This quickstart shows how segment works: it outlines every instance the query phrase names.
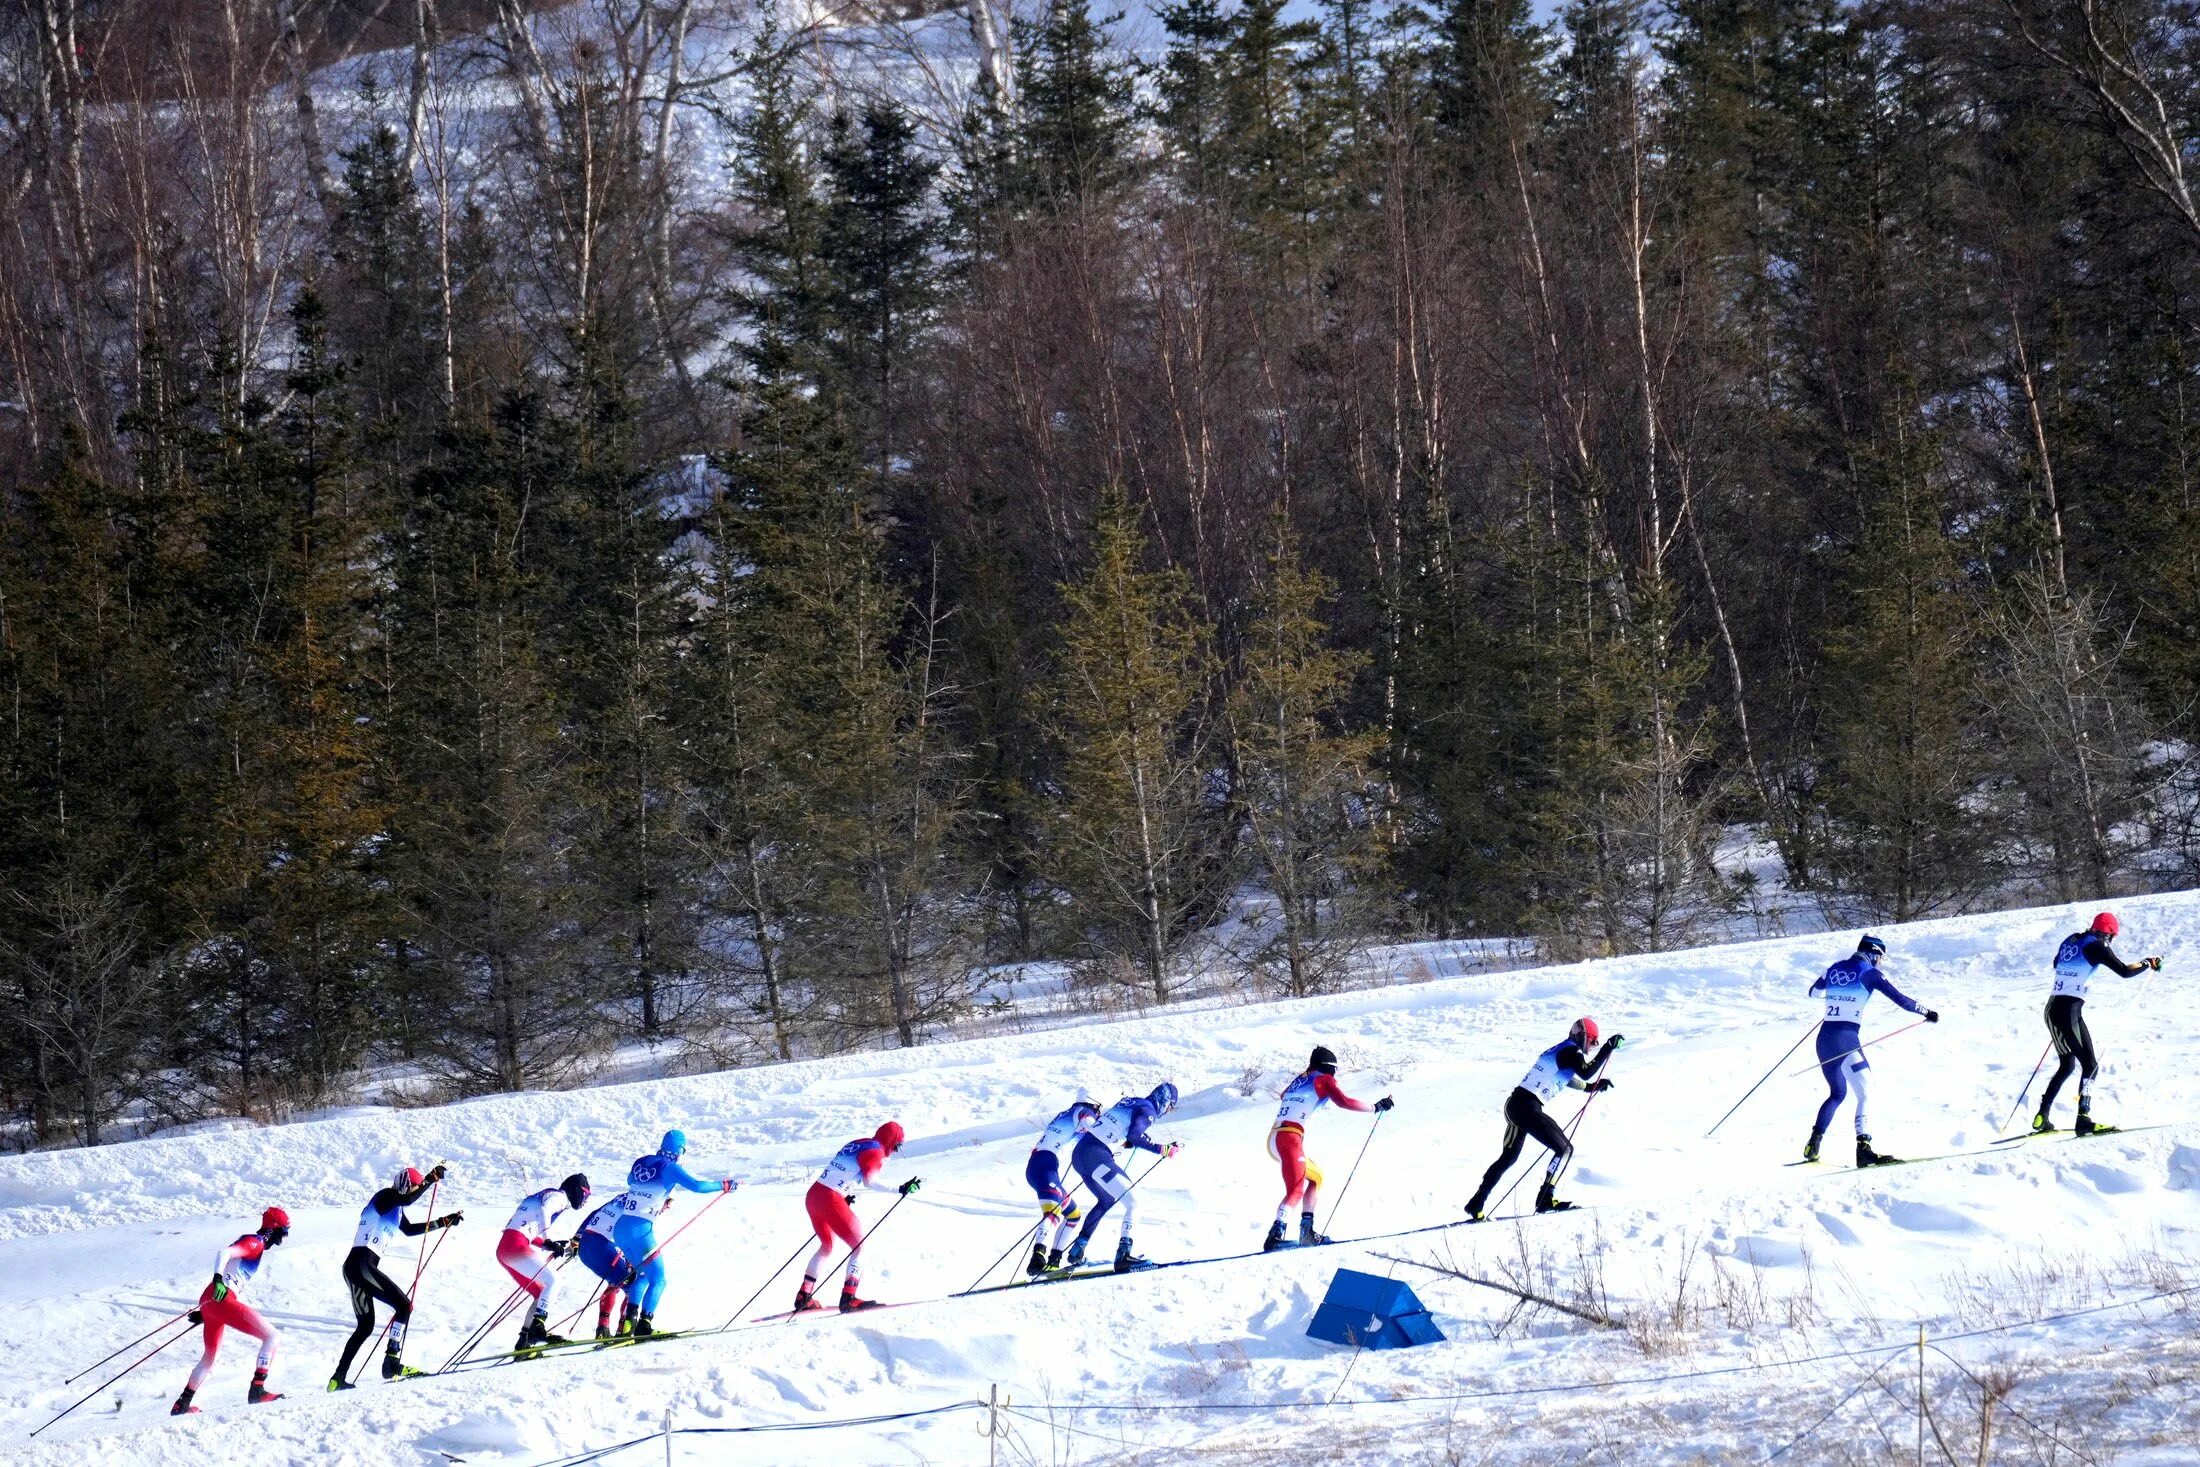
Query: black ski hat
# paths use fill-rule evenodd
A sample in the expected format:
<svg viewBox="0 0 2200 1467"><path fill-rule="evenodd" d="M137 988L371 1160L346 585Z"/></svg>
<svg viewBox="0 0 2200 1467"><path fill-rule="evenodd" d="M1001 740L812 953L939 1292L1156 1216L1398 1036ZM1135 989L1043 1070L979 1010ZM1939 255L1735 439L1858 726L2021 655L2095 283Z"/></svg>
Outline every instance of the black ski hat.
<svg viewBox="0 0 2200 1467"><path fill-rule="evenodd" d="M1337 1058L1331 1050L1324 1046L1316 1046L1311 1053L1308 1066L1309 1071L1334 1075L1337 1068Z"/></svg>
<svg viewBox="0 0 2200 1467"><path fill-rule="evenodd" d="M589 1181L585 1174L576 1173L565 1179L559 1186L573 1209L579 1209L592 1193Z"/></svg>

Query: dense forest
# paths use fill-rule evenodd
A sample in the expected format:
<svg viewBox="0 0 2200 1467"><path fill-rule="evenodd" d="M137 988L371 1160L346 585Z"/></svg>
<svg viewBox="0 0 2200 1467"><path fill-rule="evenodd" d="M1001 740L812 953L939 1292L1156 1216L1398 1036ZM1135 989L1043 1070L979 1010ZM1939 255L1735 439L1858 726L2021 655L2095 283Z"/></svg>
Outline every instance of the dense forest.
<svg viewBox="0 0 2200 1467"><path fill-rule="evenodd" d="M320 0L220 0L177 25L128 0L29 0L0 22L0 776L0 1089L19 1144L97 1140L118 1116L279 1115L346 1095L366 1066L401 1062L453 1094L571 1082L621 1043L671 1041L701 1064L919 1041L966 1009L991 966L1058 958L1092 991L1157 1002L1195 983L1297 995L1332 986L1373 936L1525 935L1560 957L1677 947L1719 931L1750 892L1720 841L1752 831L1831 919L1890 919L2163 886L2200 876L2189 752L2200 671L2200 211L2185 165L2200 145L2200 9L2186 0L1574 0L1546 21L1524 0L1180 0L1132 23L1074 0L857 26L728 0L594 0L542 14L499 0L463 35L420 0L377 22L417 43L315 69L299 31Z"/></svg>

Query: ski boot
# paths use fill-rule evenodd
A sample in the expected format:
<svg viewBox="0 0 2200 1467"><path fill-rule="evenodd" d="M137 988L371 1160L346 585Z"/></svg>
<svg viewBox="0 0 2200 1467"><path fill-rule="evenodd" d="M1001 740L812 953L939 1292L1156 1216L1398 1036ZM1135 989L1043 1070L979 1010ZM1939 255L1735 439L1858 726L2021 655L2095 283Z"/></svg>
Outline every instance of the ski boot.
<svg viewBox="0 0 2200 1467"><path fill-rule="evenodd" d="M616 1334L617 1338L630 1338L635 1334L636 1324L639 1311L631 1307L625 1307L622 1311Z"/></svg>
<svg viewBox="0 0 2200 1467"><path fill-rule="evenodd" d="M2081 1097L2075 1122L2073 1128L2073 1133L2078 1136L2084 1136L2112 1131L2114 1127L2098 1125L2093 1119L2090 1112L2090 1100L2086 1097Z"/></svg>
<svg viewBox="0 0 2200 1467"><path fill-rule="evenodd" d="M1319 1233L1315 1230L1313 1213L1303 1213L1301 1217L1300 1230L1297 1242L1299 1246L1312 1246L1328 1244L1331 1240L1328 1236Z"/></svg>
<svg viewBox="0 0 2200 1467"><path fill-rule="evenodd" d="M327 1384L326 1392L333 1393L357 1389L356 1385L339 1377L332 1377Z"/></svg>
<svg viewBox="0 0 2200 1467"><path fill-rule="evenodd" d="M798 1291L795 1299L794 1312L798 1313L818 1310L824 1307L815 1300L814 1285L807 1281Z"/></svg>
<svg viewBox="0 0 2200 1467"><path fill-rule="evenodd" d="M1048 1269L1048 1251L1043 1243L1035 1243L1033 1253L1027 1265L1027 1276L1034 1278L1042 1276Z"/></svg>
<svg viewBox="0 0 2200 1467"><path fill-rule="evenodd" d="M1871 1138L1867 1135L1859 1134L1856 1139L1856 1164L1858 1168L1897 1163L1899 1159L1875 1152L1869 1143Z"/></svg>
<svg viewBox="0 0 2200 1467"><path fill-rule="evenodd" d="M1480 1222L1486 1220L1487 1193L1479 1190L1464 1208L1468 1222Z"/></svg>
<svg viewBox="0 0 2200 1467"><path fill-rule="evenodd" d="M381 1374L385 1380L397 1380L422 1377L426 1373L403 1364L398 1353L394 1350L385 1353L381 1368Z"/></svg>
<svg viewBox="0 0 2200 1467"><path fill-rule="evenodd" d="M1821 1145L1824 1134L1823 1129L1813 1128L1803 1152L1802 1159L1805 1163L1815 1163L1820 1159Z"/></svg>
<svg viewBox="0 0 2200 1467"><path fill-rule="evenodd" d="M598 1323L593 1332L593 1339L600 1341L606 1341L614 1338L613 1332L606 1324Z"/></svg>
<svg viewBox="0 0 2200 1467"><path fill-rule="evenodd" d="M1058 1247L1048 1251L1046 1269L1049 1273L1064 1268L1065 1251Z"/></svg>
<svg viewBox="0 0 2200 1467"><path fill-rule="evenodd" d="M1280 1220L1273 1222L1263 1244L1263 1252L1275 1251L1289 1246L1285 1234L1285 1224Z"/></svg>
<svg viewBox="0 0 2200 1467"><path fill-rule="evenodd" d="M266 1390L266 1371L260 1368L254 1372L249 1385L247 1399L249 1404L260 1404L280 1400L282 1395Z"/></svg>
<svg viewBox="0 0 2200 1467"><path fill-rule="evenodd" d="M2058 1132L2060 1128L2054 1125L2044 1109L2033 1117L2030 1130L2032 1134L2045 1134Z"/></svg>
<svg viewBox="0 0 2200 1467"><path fill-rule="evenodd" d="M545 1316L538 1314L533 1317L532 1325L536 1337L535 1342L537 1346L562 1346L571 1343L570 1339L550 1331Z"/></svg>
<svg viewBox="0 0 2200 1467"><path fill-rule="evenodd" d="M1131 1238L1126 1234L1119 1241L1114 1260L1113 1267L1115 1273L1120 1274L1155 1267L1151 1260L1133 1255Z"/></svg>
<svg viewBox="0 0 2200 1467"><path fill-rule="evenodd" d="M1066 1255L1065 1261L1067 1267L1074 1268L1082 1266L1086 1260L1088 1239L1081 1233L1072 1243Z"/></svg>
<svg viewBox="0 0 2200 1467"><path fill-rule="evenodd" d="M1560 1200L1555 1197L1555 1179L1547 1177L1539 1189L1535 1201L1535 1210L1538 1214L1570 1210L1574 1209L1575 1203Z"/></svg>
<svg viewBox="0 0 2200 1467"><path fill-rule="evenodd" d="M878 1307L876 1301L859 1298L851 1286L844 1286L838 1305L839 1312L846 1314Z"/></svg>
<svg viewBox="0 0 2200 1467"><path fill-rule="evenodd" d="M191 1402L195 1392L192 1387L185 1386L171 1407L170 1414L176 1416L187 1414L197 1414L200 1410Z"/></svg>
<svg viewBox="0 0 2200 1467"><path fill-rule="evenodd" d="M652 1314L643 1311L636 1318L633 1325L632 1336L637 1339L647 1339L656 1334Z"/></svg>

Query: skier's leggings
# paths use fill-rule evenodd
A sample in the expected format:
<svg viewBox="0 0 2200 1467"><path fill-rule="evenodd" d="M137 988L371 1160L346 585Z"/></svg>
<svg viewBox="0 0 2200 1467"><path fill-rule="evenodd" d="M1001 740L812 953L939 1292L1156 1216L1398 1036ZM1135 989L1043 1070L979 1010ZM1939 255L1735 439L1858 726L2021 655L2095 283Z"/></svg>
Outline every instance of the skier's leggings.
<svg viewBox="0 0 2200 1467"><path fill-rule="evenodd" d="M1134 1200L1130 1193L1131 1179L1116 1163L1112 1148L1089 1135L1080 1137L1072 1153L1072 1164L1095 1195L1096 1205L1083 1223L1079 1236L1088 1241L1095 1235L1102 1219L1120 1203L1122 1236L1128 1237L1133 1229Z"/></svg>
<svg viewBox="0 0 2200 1467"><path fill-rule="evenodd" d="M1822 1133L1829 1128L1840 1106L1853 1089L1856 1100L1854 1115L1856 1133L1861 1136L1868 1134L1866 1114L1868 1062L1862 1052L1859 1026L1854 1023L1828 1022L1821 1024L1817 1036L1816 1050L1829 1093L1819 1108L1814 1123L1814 1131Z"/></svg>
<svg viewBox="0 0 2200 1467"><path fill-rule="evenodd" d="M846 1197L821 1181L813 1181L805 1198L806 1210L819 1243L805 1271L805 1286L814 1288L833 1252L836 1238L846 1243L850 1250L845 1281L846 1290L853 1293L860 1281L860 1254L864 1236Z"/></svg>
<svg viewBox="0 0 2200 1467"><path fill-rule="evenodd" d="M1503 1147L1498 1158L1486 1172L1477 1195L1479 1199L1486 1200L1506 1171L1518 1159L1526 1138L1532 1137L1552 1152L1546 1175L1555 1180L1573 1149L1570 1141L1556 1121L1548 1115L1535 1095L1524 1088L1516 1086L1503 1107L1507 1125Z"/></svg>
<svg viewBox="0 0 2200 1467"><path fill-rule="evenodd" d="M2045 1007L2045 1016L2060 1061L2042 1094L2040 1113L2047 1113L2060 1089L2074 1068L2080 1073L2079 1093L2082 1103L2088 1096L2091 1083L2099 1070L2089 1032L2082 1013L2084 1000L2074 995L2052 995Z"/></svg>
<svg viewBox="0 0 2200 1467"><path fill-rule="evenodd" d="M376 1302L388 1305L394 1314L390 1328L390 1349L400 1348L412 1308L404 1290L379 1270L379 1254L363 1246L355 1246L344 1260L342 1274L349 1291L355 1314L355 1327L343 1349L336 1375L340 1379L349 1380L351 1367L357 1352L374 1330Z"/></svg>
<svg viewBox="0 0 2200 1467"><path fill-rule="evenodd" d="M661 1256L656 1256L658 1247L653 1220L644 1216L621 1216L613 1227L613 1238L620 1250L635 1264L636 1278L628 1293L628 1305L635 1313L654 1315L666 1284L665 1266Z"/></svg>
<svg viewBox="0 0 2200 1467"><path fill-rule="evenodd" d="M226 1329L231 1327L260 1341L256 1370L264 1372L270 1367L276 1351L276 1331L250 1307L232 1293L219 1300L212 1300L210 1284L202 1294L199 1311L203 1324L203 1354L190 1373L187 1385L195 1392L201 1387L219 1352Z"/></svg>

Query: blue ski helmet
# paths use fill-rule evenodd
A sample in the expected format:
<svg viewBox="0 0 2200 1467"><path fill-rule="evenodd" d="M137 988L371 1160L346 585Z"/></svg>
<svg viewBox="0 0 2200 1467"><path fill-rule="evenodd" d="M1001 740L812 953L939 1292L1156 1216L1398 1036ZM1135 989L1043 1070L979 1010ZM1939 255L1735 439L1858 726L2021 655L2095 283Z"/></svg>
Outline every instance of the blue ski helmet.
<svg viewBox="0 0 2200 1467"><path fill-rule="evenodd" d="M1883 940L1873 935L1867 934L1860 939L1857 949L1857 954L1875 959L1885 955L1887 948Z"/></svg>
<svg viewBox="0 0 2200 1467"><path fill-rule="evenodd" d="M683 1155L688 1145L687 1137L682 1129L674 1128L665 1133L660 1146L660 1153L675 1158Z"/></svg>
<svg viewBox="0 0 2200 1467"><path fill-rule="evenodd" d="M1178 1102L1179 1094L1177 1087L1170 1082L1162 1082L1152 1091L1148 1099L1161 1113L1165 1114L1173 1110Z"/></svg>

